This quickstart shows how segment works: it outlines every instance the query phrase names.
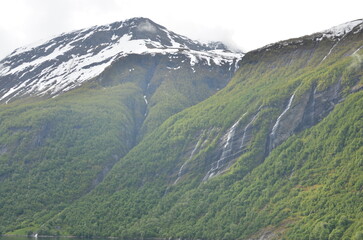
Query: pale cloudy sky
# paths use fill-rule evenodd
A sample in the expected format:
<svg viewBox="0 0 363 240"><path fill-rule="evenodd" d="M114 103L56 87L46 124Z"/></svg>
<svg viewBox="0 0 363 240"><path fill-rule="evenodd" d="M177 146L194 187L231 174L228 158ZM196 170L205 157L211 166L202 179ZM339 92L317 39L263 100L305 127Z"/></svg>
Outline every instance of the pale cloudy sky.
<svg viewBox="0 0 363 240"><path fill-rule="evenodd" d="M236 46L245 51L252 50L277 41L309 34L329 28L348 21L363 18L363 0L257 0L180 0L176 1L168 0L0 0L0 60L16 48L66 32L96 25L100 25L124 20L133 17L147 17L175 32L201 41L214 40L220 40Z"/></svg>

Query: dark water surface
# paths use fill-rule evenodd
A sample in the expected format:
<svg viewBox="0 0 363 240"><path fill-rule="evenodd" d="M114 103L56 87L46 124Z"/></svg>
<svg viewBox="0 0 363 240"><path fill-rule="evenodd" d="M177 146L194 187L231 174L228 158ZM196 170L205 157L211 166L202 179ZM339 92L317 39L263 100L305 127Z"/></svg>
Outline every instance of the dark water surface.
<svg viewBox="0 0 363 240"><path fill-rule="evenodd" d="M91 238L87 238L67 237L38 237L38 238L22 236L0 236L0 240L90 240L92 239ZM91 240L107 240L111 240L108 238L94 238Z"/></svg>

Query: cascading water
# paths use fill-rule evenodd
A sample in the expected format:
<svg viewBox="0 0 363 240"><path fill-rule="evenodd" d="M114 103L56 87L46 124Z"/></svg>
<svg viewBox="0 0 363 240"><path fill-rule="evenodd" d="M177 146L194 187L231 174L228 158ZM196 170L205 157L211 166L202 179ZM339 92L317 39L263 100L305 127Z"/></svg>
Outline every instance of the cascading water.
<svg viewBox="0 0 363 240"><path fill-rule="evenodd" d="M248 123L244 129L244 133L243 134L241 143L240 148L240 149L244 149L246 141L247 136L247 132L250 127L257 117L259 113L258 111L253 117L251 121Z"/></svg>
<svg viewBox="0 0 363 240"><path fill-rule="evenodd" d="M183 170L186 164L191 161L196 151L199 147L201 144L204 133L204 130L200 137L190 155L190 156L187 161L184 162L180 168L178 172L178 176L174 183L173 183L174 185L178 182L181 177L183 173Z"/></svg>
<svg viewBox="0 0 363 240"><path fill-rule="evenodd" d="M225 143L223 147L221 156L218 160L217 162L212 163L211 168L207 173L203 179L203 181L205 181L209 179L211 177L216 174L216 171L220 169L221 165L222 162L229 157L230 157L233 149L233 143L232 145L233 140L236 130L237 126L239 123L241 119L241 118L236 122L235 122L229 130L227 134L222 138L227 140L225 142Z"/></svg>
<svg viewBox="0 0 363 240"><path fill-rule="evenodd" d="M315 120L315 105L316 101L315 99L317 88L316 86L313 92L312 101L312 113L311 117L312 115L311 120L312 124L314 124Z"/></svg>
<svg viewBox="0 0 363 240"><path fill-rule="evenodd" d="M339 38L335 44L331 47L329 51L324 57L319 64L320 64L331 54L333 50L339 43L344 37L345 39L345 37L349 32L348 30L348 32L344 34L341 38Z"/></svg>
<svg viewBox="0 0 363 240"><path fill-rule="evenodd" d="M333 50L338 44L340 40L340 38L330 49L329 51L324 57L319 64L320 64L330 55Z"/></svg>
<svg viewBox="0 0 363 240"><path fill-rule="evenodd" d="M275 138L276 131L280 123L281 119L287 112L290 108L294 98L295 94L296 90L290 98L288 104L282 113L280 114L275 123L270 134L270 150L274 148L274 146L273 142Z"/></svg>
<svg viewBox="0 0 363 240"><path fill-rule="evenodd" d="M146 95L143 96L146 107L145 110L144 117L146 117L148 113L148 100Z"/></svg>
<svg viewBox="0 0 363 240"><path fill-rule="evenodd" d="M280 115L277 120L272 129L271 135L274 135L275 134L277 129L282 117L283 117L290 108L294 97L295 95L295 93L290 97L289 102L287 106L284 110Z"/></svg>

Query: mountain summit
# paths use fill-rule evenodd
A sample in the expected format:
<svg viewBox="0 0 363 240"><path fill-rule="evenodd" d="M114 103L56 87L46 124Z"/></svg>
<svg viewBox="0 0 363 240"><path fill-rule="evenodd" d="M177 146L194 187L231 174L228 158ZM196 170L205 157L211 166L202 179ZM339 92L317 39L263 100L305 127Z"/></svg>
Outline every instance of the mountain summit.
<svg viewBox="0 0 363 240"><path fill-rule="evenodd" d="M355 35L363 30L363 19L358 19L356 20L350 21L333 27L313 34L297 38L294 38L277 42L278 43L272 43L265 46L256 50L262 51L271 48L280 48L285 47L289 45L301 46L307 41L312 41L317 44L324 40L328 40L334 42L339 42L349 34Z"/></svg>
<svg viewBox="0 0 363 240"><path fill-rule="evenodd" d="M169 55L184 54L189 60L191 68L199 62L209 65L226 65L236 70L237 64L244 54L230 51L225 45L220 43L202 44L168 30L147 18L133 18L128 20L107 25L93 27L63 34L42 43L17 49L0 62L0 101L8 102L16 97L27 96L54 96L79 86L83 83L98 76L116 61L127 56L136 54L140 55L171 54Z"/></svg>

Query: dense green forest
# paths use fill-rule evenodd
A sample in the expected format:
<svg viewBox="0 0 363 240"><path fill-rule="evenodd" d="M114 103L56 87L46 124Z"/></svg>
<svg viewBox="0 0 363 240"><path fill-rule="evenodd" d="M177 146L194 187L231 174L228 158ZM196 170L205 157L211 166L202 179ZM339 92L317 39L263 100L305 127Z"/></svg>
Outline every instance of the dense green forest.
<svg viewBox="0 0 363 240"><path fill-rule="evenodd" d="M55 99L27 104L18 104L2 106L0 110L1 120L0 139L1 153L0 157L1 171L0 175L1 181L0 188L1 196L0 205L2 227L8 226L7 231L15 230L12 226L18 226L41 223L64 208L68 204L88 192L100 182L116 161L130 150L134 143L135 118L142 113L143 99L135 97L139 90L131 84L126 84L117 87L100 90L79 90Z"/></svg>
<svg viewBox="0 0 363 240"><path fill-rule="evenodd" d="M131 55L126 62L122 59L115 63L114 67L108 69L99 77L77 89L52 99L25 98L0 107L0 196L0 232L6 233L25 234L41 227L47 221L66 207L95 188L104 178L113 166L117 162L137 144L143 136L159 125L170 116L208 97L226 84L230 75L227 69L212 70L196 64L195 68L200 68L196 74L189 68L184 71L170 71L166 67L170 62L168 56L143 56Z"/></svg>
<svg viewBox="0 0 363 240"><path fill-rule="evenodd" d="M165 80L158 84L158 77L151 81L159 89L147 93L151 96L147 110L143 98L148 81L135 82L133 77L125 82L117 82L121 72L109 72L87 85L56 98L25 103L20 101L0 106L0 223L0 232L11 234L73 235L87 237L118 237L126 239L165 238L200 239L259 239L262 235L278 239L363 239L363 91L363 64L361 60L363 40L361 32L346 35L339 43L329 39L315 41L314 35L275 44L246 54L239 69L226 87L209 97L221 83L207 84L204 78L193 79L191 70L186 73L190 81L181 84L182 76L172 79L166 71L156 75Z"/></svg>
<svg viewBox="0 0 363 240"><path fill-rule="evenodd" d="M91 236L95 235L120 236L128 238L163 237L222 239L244 238L266 231L280 232L290 239L324 239L331 234L331 239L350 238L360 234L362 219L361 213L362 169L360 163L362 136L360 128L362 116L361 91L348 96L352 88L362 85L362 65L355 63L354 56L343 57L359 47L360 42L346 40L325 63L319 64L332 43L326 43L318 48L308 43L301 49L296 50L295 46L247 54L239 71L227 87L209 99L170 118L159 128L147 137L115 166L105 180L92 192L81 199L49 222L44 231L51 231L56 225L65 234ZM313 88L322 93L329 92L330 86L340 84L341 99L344 99L329 116L312 128L295 134L265 158L266 139L275 119L286 105L286 101L295 90L296 96L291 108L298 109L306 94ZM237 158L235 164L224 174L204 182L202 180L210 165L210 160L218 146L218 141L233 123L240 118L239 126L244 127L258 110L259 114L253 125L253 136L248 151ZM186 160L186 171L177 182L178 170ZM191 152L195 145L197 150L191 158Z"/></svg>

